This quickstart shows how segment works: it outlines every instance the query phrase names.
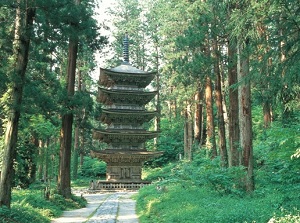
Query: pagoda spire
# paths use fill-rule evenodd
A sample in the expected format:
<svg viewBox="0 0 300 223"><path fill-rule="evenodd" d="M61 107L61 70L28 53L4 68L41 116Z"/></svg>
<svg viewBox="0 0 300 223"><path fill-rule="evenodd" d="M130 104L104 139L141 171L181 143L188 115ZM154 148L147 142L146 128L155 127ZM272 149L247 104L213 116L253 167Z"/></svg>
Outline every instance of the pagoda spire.
<svg viewBox="0 0 300 223"><path fill-rule="evenodd" d="M129 43L127 31L123 40L123 58L124 62L130 63L129 62Z"/></svg>

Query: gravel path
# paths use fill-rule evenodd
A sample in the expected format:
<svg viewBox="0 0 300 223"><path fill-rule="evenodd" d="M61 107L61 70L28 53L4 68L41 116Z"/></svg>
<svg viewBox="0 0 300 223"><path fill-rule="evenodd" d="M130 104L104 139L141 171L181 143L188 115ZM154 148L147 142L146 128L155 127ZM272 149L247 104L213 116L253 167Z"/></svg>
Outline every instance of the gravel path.
<svg viewBox="0 0 300 223"><path fill-rule="evenodd" d="M131 196L137 192L116 192L114 193L88 194L83 195L88 201L87 207L80 209L69 211L65 211L61 217L53 220L52 223L138 223L138 218L135 212L135 200L131 199Z"/></svg>

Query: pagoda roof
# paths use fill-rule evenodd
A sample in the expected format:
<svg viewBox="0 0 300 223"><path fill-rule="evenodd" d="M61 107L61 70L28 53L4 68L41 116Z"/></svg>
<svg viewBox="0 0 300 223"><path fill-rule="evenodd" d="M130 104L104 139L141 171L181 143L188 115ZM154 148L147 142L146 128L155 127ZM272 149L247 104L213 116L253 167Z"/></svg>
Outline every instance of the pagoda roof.
<svg viewBox="0 0 300 223"><path fill-rule="evenodd" d="M101 68L100 71L100 75L99 84L107 87L115 85L132 85L137 86L141 88L144 88L149 85L154 78L157 72L146 72L138 69L130 65L129 63L123 62L121 65L114 68L109 69L105 69Z"/></svg>
<svg viewBox="0 0 300 223"><path fill-rule="evenodd" d="M99 86L97 101L107 105L116 104L131 104L144 105L151 101L157 93L157 91L138 91L119 89L108 89L100 87Z"/></svg>
<svg viewBox="0 0 300 223"><path fill-rule="evenodd" d="M155 157L161 156L164 153L160 151L134 150L124 150L118 149L120 150L110 149L105 149L107 150L97 151L91 151L91 155L92 157L96 157L108 163L132 163L130 164L136 163L140 163Z"/></svg>
<svg viewBox="0 0 300 223"><path fill-rule="evenodd" d="M124 144L138 144L143 143L158 136L159 132L155 131L138 130L134 129L115 129L105 130L95 129L93 133L93 138L98 140L110 144L108 143L117 144L115 143Z"/></svg>
<svg viewBox="0 0 300 223"><path fill-rule="evenodd" d="M129 62L123 61L125 62L123 62L118 66L107 70L109 70L114 72L125 73L129 73L134 74L138 73L143 74L148 73L144 71L132 66Z"/></svg>
<svg viewBox="0 0 300 223"><path fill-rule="evenodd" d="M132 123L137 123L141 124L149 121L155 117L158 113L155 111L126 110L122 109L116 109L112 110L108 109L103 109L101 114L100 119L103 123L109 124L114 123L125 123L123 124Z"/></svg>

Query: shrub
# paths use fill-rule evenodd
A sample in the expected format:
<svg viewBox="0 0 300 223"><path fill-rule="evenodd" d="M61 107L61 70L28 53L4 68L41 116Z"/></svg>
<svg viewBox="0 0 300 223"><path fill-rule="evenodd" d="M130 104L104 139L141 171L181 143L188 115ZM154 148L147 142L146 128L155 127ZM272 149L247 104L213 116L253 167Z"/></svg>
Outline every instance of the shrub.
<svg viewBox="0 0 300 223"><path fill-rule="evenodd" d="M83 164L79 172L82 176L89 177L98 177L105 176L106 174L106 163L103 161L99 161L99 159L88 157L86 156L85 155Z"/></svg>
<svg viewBox="0 0 300 223"><path fill-rule="evenodd" d="M60 195L51 193L50 200L45 200L43 190L37 189L24 190L20 190L13 190L12 202L11 209L7 209L6 207L0 207L0 222L9 223L45 223L50 222L50 218L61 216L62 211L72 209L86 207L87 201L83 198L72 195L71 199L66 199Z"/></svg>

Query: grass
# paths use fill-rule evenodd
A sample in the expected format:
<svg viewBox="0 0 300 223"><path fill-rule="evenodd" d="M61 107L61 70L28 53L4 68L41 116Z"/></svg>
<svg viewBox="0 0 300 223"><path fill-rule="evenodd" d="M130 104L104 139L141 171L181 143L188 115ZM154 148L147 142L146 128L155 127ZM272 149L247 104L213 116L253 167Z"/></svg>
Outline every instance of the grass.
<svg viewBox="0 0 300 223"><path fill-rule="evenodd" d="M85 207L87 202L84 198L77 197L72 195L71 199L66 199L60 195L53 193L55 192L51 190L50 199L46 201L41 185L34 185L34 187L27 189L23 189L19 190L15 189L12 192L12 200L11 209L7 209L6 207L0 207L0 223L45 223L50 222L52 218L55 218L60 216L64 210L68 210L80 208Z"/></svg>
<svg viewBox="0 0 300 223"><path fill-rule="evenodd" d="M300 204L299 185L263 185L258 182L257 187L254 193L250 194L236 192L235 190L217 190L214 184L204 183L205 179L199 180L206 177L204 174L196 179L193 174L188 177L188 173L195 167L191 164L183 163L167 165L166 169L162 168L157 168L156 173L152 170L148 172L148 177L154 180L155 176L160 178L150 186L141 189L137 197L137 210L141 223L174 223L178 222L191 223L197 222L212 223L265 223L273 218L273 222L282 223L286 222L291 223L300 223ZM224 173L224 180L222 181L218 178L212 178L219 183L220 188L225 188L224 184L233 185L225 181L232 178L225 177L229 173ZM161 179L167 171L173 177ZM210 172L210 177L214 175L220 176L220 174ZM191 168L181 166L191 165Z"/></svg>
<svg viewBox="0 0 300 223"><path fill-rule="evenodd" d="M283 127L281 123L272 123L272 128L259 132L254 141L255 191L250 194L245 193L243 182L245 172L242 167L220 168L220 158L212 160L206 159L203 150L195 153L191 162L182 161L168 164L163 167L152 169L144 169L145 180L152 180L153 184L140 190L137 198L137 211L140 218L140 223L174 223L178 222L191 223L197 222L204 223L300 223L300 176L299 172L300 162L300 152L299 121Z"/></svg>

